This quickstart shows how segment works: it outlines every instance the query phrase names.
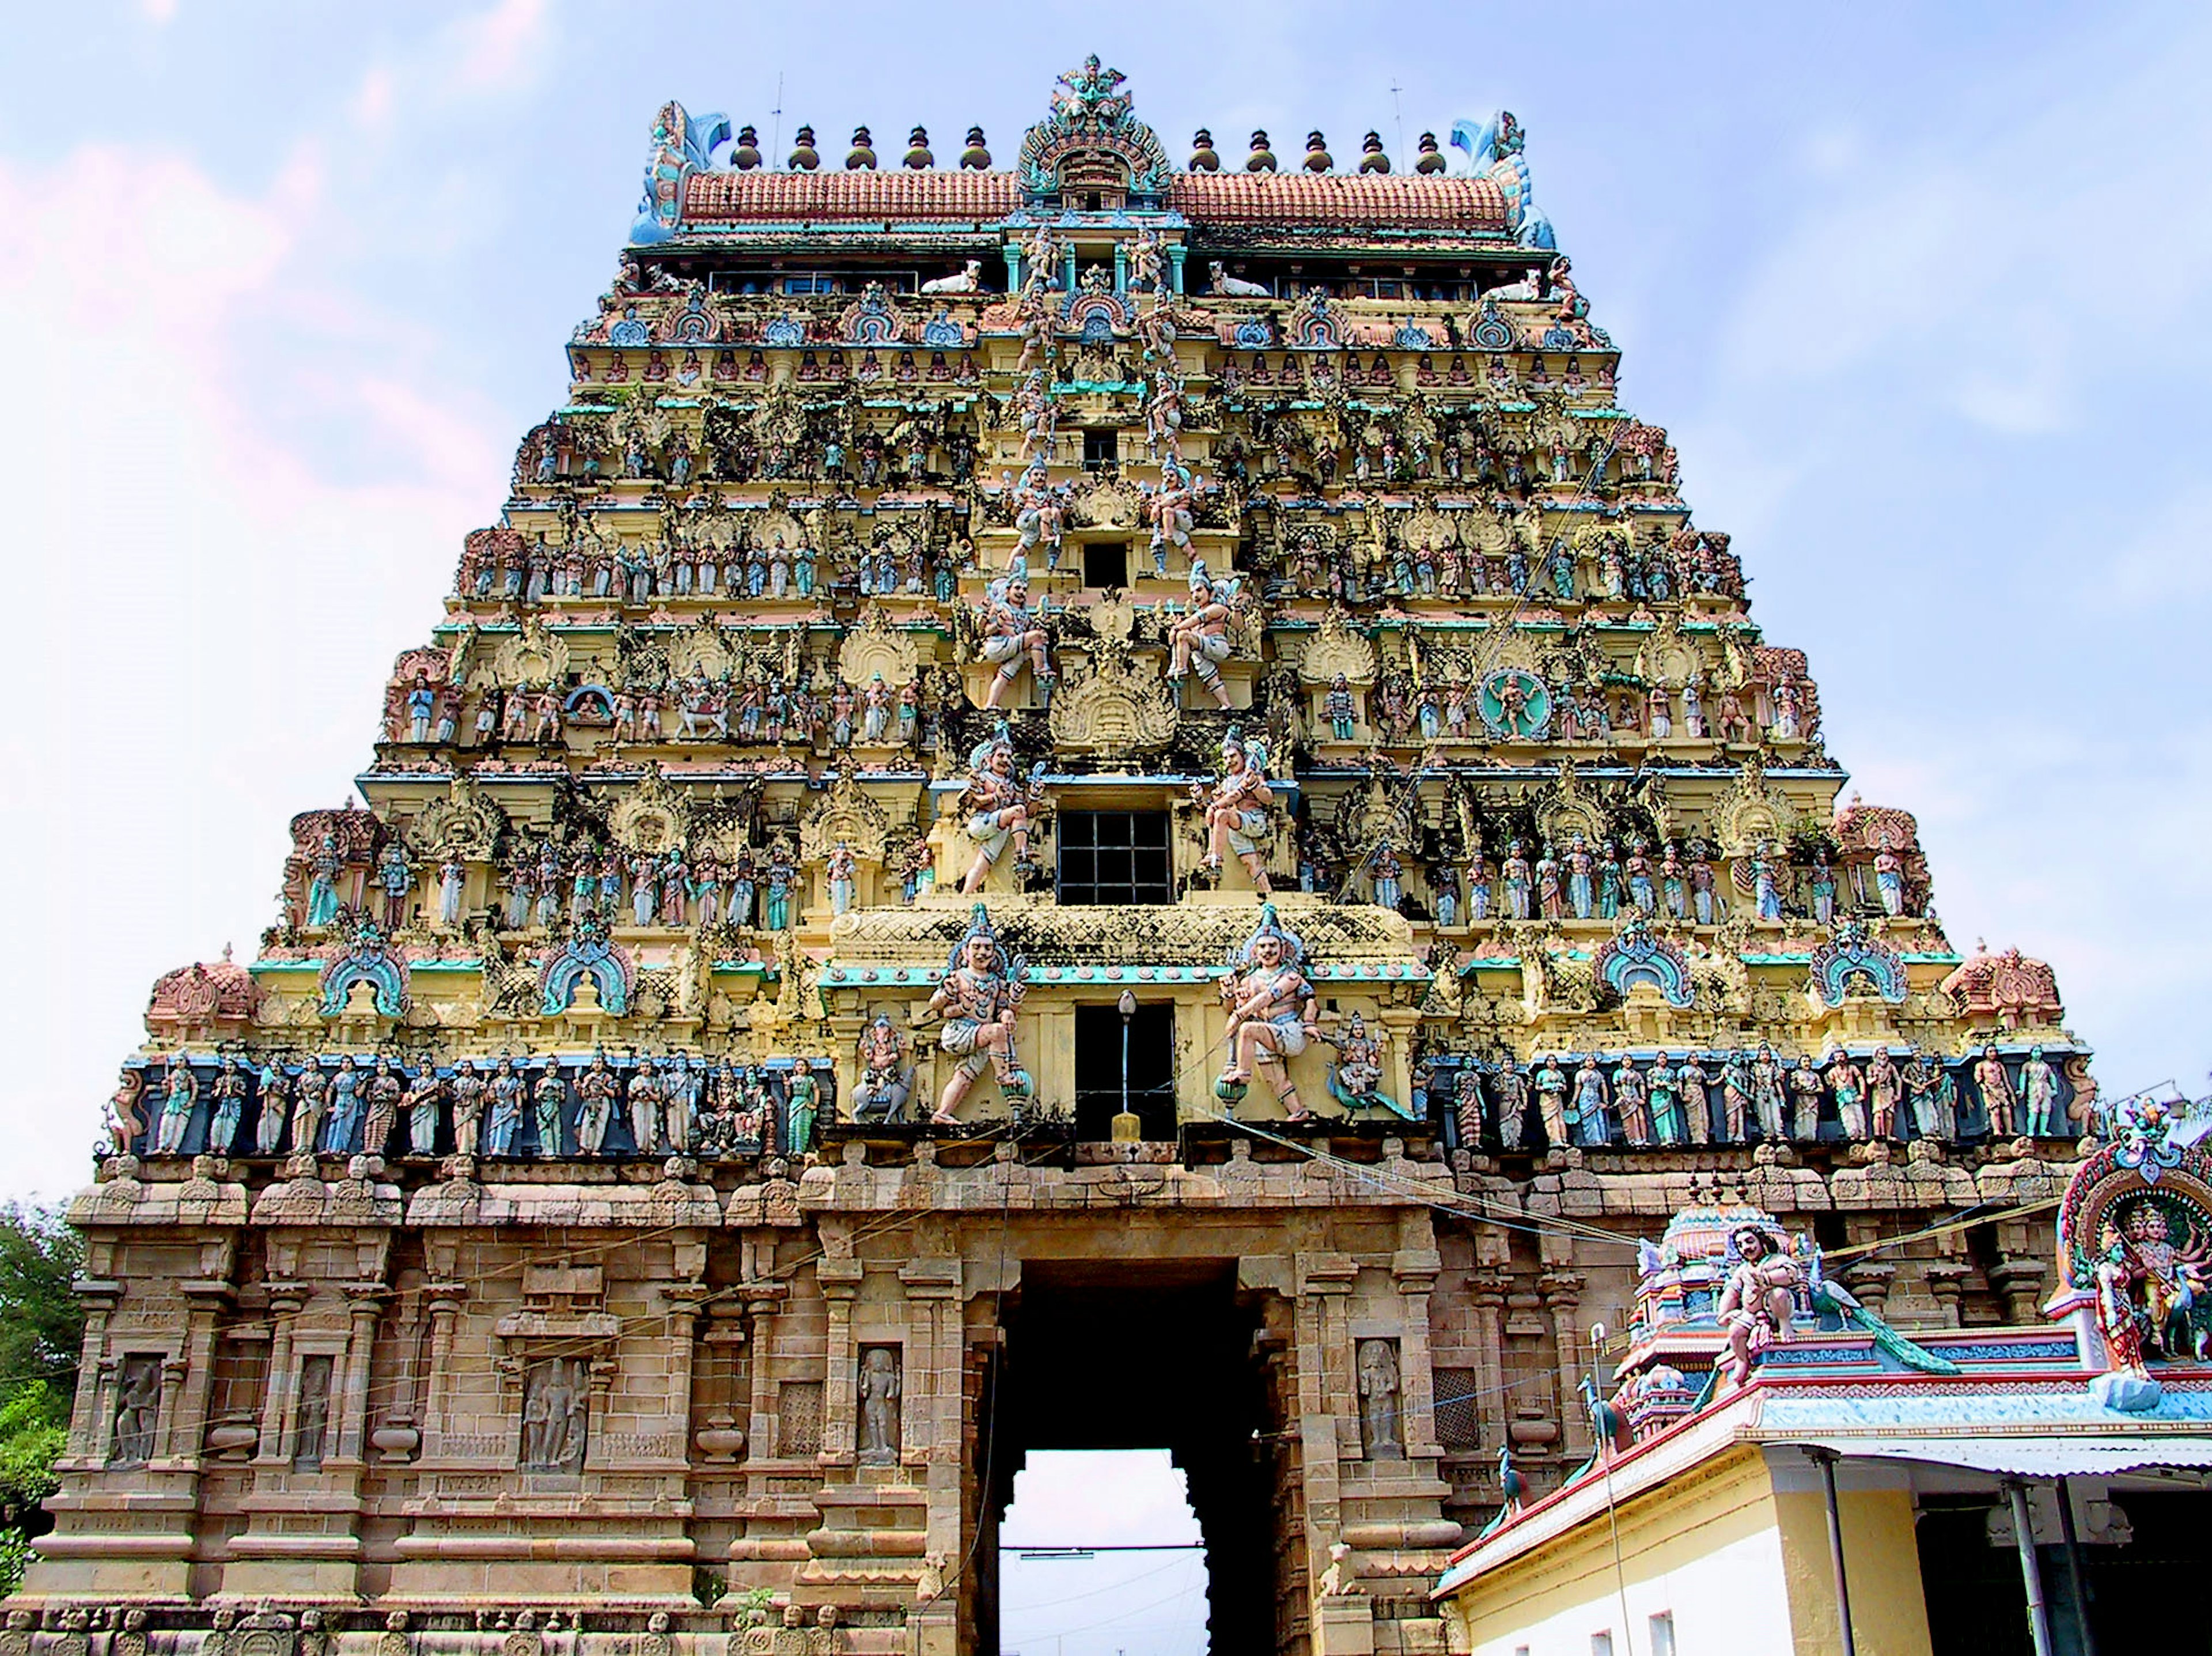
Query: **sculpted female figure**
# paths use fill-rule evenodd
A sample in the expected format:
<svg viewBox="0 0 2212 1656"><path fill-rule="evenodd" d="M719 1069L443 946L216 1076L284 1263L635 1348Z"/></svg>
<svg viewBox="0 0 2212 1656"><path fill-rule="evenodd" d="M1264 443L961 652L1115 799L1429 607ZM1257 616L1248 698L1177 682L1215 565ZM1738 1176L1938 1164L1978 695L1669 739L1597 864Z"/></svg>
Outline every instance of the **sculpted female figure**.
<svg viewBox="0 0 2212 1656"><path fill-rule="evenodd" d="M970 925L953 950L944 976L931 999L930 1008L943 1019L939 1044L945 1052L958 1059L943 1088L932 1120L940 1124L957 1125L957 1108L987 1067L994 1072L1004 1093L1024 1098L1030 1091L1030 1076L1018 1066L1014 1041L1016 1013L1025 994L1021 959L1002 964L998 940L982 904L973 908Z"/></svg>
<svg viewBox="0 0 2212 1656"><path fill-rule="evenodd" d="M1262 904L1261 923L1233 958L1221 991L1230 1012L1225 1036L1231 1055L1217 1083L1217 1092L1231 1108L1242 1098L1255 1068L1264 1071L1277 1098L1292 1121L1310 1117L1287 1072L1285 1060L1298 1054L1316 1034L1317 999L1303 970L1305 952L1299 938L1280 924L1272 903Z"/></svg>

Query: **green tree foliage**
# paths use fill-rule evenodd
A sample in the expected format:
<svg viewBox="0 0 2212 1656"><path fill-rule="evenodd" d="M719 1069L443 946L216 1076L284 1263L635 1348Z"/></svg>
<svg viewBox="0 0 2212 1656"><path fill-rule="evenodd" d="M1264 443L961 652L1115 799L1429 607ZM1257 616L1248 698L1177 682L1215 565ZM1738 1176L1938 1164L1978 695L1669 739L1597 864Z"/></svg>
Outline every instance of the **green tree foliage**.
<svg viewBox="0 0 2212 1656"><path fill-rule="evenodd" d="M83 1260L82 1239L54 1209L10 1203L0 1207L0 1596L15 1591L27 1558L27 1542L49 1525L40 1504L56 1488L52 1467L65 1443L83 1329L83 1312L70 1285Z"/></svg>

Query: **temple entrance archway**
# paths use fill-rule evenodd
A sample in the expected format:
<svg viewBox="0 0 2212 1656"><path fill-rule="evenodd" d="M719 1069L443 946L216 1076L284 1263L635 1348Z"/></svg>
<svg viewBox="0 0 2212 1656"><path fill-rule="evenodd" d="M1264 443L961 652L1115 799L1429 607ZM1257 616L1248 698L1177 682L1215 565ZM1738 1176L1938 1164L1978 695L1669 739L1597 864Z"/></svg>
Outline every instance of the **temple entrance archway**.
<svg viewBox="0 0 2212 1656"><path fill-rule="evenodd" d="M1259 1656L1278 1649L1276 1562L1282 1538L1299 1523L1293 1480L1281 1477L1279 1416L1261 1340L1259 1311L1236 1291L1237 1261L1024 1262L1018 1288L1006 1297L992 1428L979 1435L977 1475L984 1485L985 1549L993 1565L976 1597L979 1647L988 1656L999 1653L996 1563L1000 1529L1028 1455L1042 1450L1165 1449L1184 1477L1204 1547L1211 1656Z"/></svg>

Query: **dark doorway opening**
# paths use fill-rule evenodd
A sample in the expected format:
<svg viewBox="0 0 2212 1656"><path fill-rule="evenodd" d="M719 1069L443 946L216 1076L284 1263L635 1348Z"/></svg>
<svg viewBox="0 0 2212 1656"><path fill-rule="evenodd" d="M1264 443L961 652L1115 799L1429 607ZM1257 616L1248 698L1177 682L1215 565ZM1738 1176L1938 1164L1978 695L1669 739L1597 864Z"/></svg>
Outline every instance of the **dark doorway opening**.
<svg viewBox="0 0 2212 1656"><path fill-rule="evenodd" d="M1116 1005L1079 1005L1075 1009L1075 1103L1078 1137L1085 1141L1105 1141L1111 1137L1111 1117L1123 1108L1124 1021ZM1139 1003L1126 1026L1127 1108L1140 1117L1145 1139L1161 1142L1176 1136L1173 1007L1168 1003Z"/></svg>
<svg viewBox="0 0 2212 1656"><path fill-rule="evenodd" d="M1000 1656L997 1585L999 1532L1026 1458L1032 1451L1165 1448L1187 1480L1188 1496L1206 1548L1208 1656L1271 1656L1279 1648L1278 1606L1303 1599L1309 1589L1303 1574L1278 1580L1278 1560L1303 1532L1304 1514L1293 1493L1299 1486L1271 1389L1258 1311L1237 1296L1235 1261L1126 1258L1025 1263L1000 1312L1006 1336L999 1361L991 1429L979 1434L976 1471L983 1479L983 1539L973 1603L981 1656Z"/></svg>
<svg viewBox="0 0 2212 1656"><path fill-rule="evenodd" d="M1087 588L1122 588L1128 585L1128 546L1125 542L1087 542L1082 547L1084 583Z"/></svg>
<svg viewBox="0 0 2212 1656"><path fill-rule="evenodd" d="M1118 459L1118 429L1114 428L1085 428L1082 433L1084 449L1083 459L1085 468L1094 470L1116 462Z"/></svg>

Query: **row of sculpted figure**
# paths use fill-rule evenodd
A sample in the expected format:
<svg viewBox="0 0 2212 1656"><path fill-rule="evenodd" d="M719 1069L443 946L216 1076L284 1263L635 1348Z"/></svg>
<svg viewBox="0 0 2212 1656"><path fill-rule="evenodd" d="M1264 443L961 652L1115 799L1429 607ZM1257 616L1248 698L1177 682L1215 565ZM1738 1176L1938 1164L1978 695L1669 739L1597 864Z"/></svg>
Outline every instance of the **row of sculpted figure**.
<svg viewBox="0 0 2212 1656"><path fill-rule="evenodd" d="M695 1059L687 1053L614 1060L601 1051L584 1061L501 1057L408 1063L386 1055L300 1059L171 1056L158 1066L127 1066L109 1110L109 1149L115 1154L433 1157L453 1153L507 1159L617 1156L800 1154L812 1148L824 1111L833 1108L829 1075L804 1056L772 1067Z"/></svg>
<svg viewBox="0 0 2212 1656"><path fill-rule="evenodd" d="M857 686L840 679L816 688L757 671L745 676L693 674L619 687L534 681L461 686L434 683L419 669L410 681L393 686L383 732L386 741L489 750L505 745L558 746L571 731L599 733L617 743L794 746L828 754L862 746L913 748L933 721L926 713L926 690L919 679L892 685L878 673Z"/></svg>
<svg viewBox="0 0 2212 1656"><path fill-rule="evenodd" d="M927 554L910 540L896 542L887 533L878 541L837 553L818 551L803 539L790 545L717 545L695 535L678 533L632 540L594 535L559 541L503 535L495 545L478 541L464 552L456 578L456 595L476 605L531 605L568 600L635 606L692 599L723 601L812 600L817 596L929 596L950 603L965 549L951 541Z"/></svg>
<svg viewBox="0 0 2212 1656"><path fill-rule="evenodd" d="M1509 1152L1570 1146L1595 1148L1765 1142L2071 1136L2079 1130L2069 1115L2072 1084L2039 1046L2009 1062L1992 1044L1969 1060L1949 1061L1909 1047L1878 1046L1863 1056L1841 1049L1820 1061L1808 1052L1787 1061L1765 1043L1750 1050L1661 1052L1649 1060L1560 1054L1541 1056L1523 1068L1510 1055L1486 1067L1468 1060L1449 1075L1449 1093L1460 1142L1468 1148L1495 1145Z"/></svg>

